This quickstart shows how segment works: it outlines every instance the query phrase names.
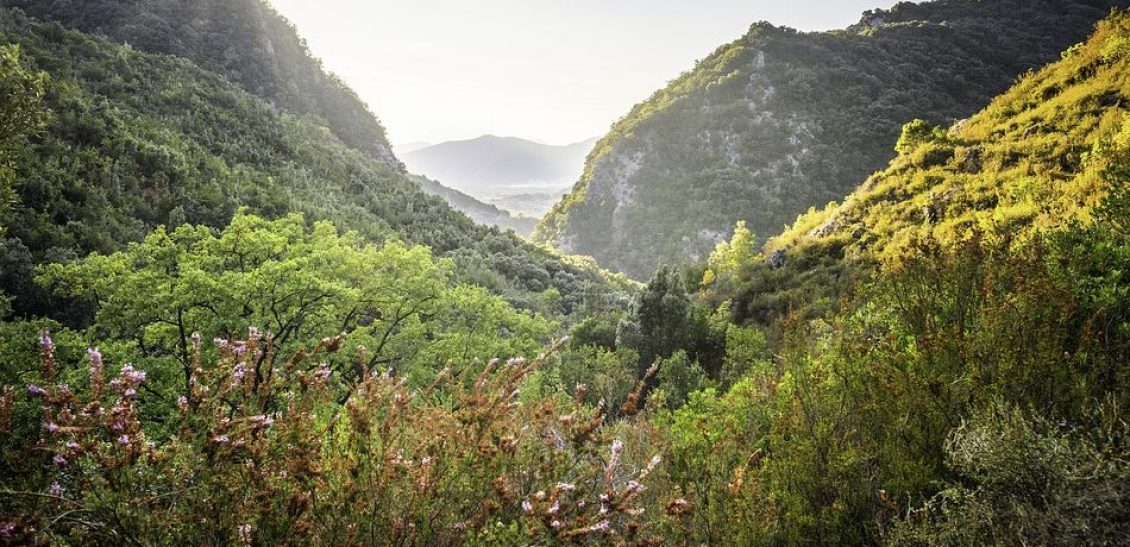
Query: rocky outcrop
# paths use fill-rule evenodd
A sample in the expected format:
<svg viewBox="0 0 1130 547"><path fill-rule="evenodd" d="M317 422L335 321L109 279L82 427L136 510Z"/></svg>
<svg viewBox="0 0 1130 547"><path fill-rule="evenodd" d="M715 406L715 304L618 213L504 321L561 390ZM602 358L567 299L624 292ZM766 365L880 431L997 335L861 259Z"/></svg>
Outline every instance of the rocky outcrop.
<svg viewBox="0 0 1130 547"><path fill-rule="evenodd" d="M946 126L977 111L1024 72L1059 57L1060 51L1085 38L1110 7L1128 1L1050 0L945 0L920 4L901 3L890 10L868 12L861 24L844 31L805 34L759 22L743 38L724 46L625 116L596 147L577 186L540 223L534 238L572 252L594 256L603 266L646 280L660 265L699 260L708 255L722 233L727 239L737 221L744 221L758 236L772 235L810 208L837 201L894 157L894 145L904 124L918 117ZM965 169L980 169L976 150L963 155Z"/></svg>

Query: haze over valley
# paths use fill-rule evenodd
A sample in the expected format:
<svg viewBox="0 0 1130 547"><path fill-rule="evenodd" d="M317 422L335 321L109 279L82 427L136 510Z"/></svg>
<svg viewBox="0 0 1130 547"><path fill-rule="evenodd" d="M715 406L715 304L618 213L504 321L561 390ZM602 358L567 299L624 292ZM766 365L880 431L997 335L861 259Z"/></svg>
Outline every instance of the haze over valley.
<svg viewBox="0 0 1130 547"><path fill-rule="evenodd" d="M513 137L498 137L489 135L470 140L449 142L423 147L399 155L409 171L426 176L487 203L495 205L511 212L537 218L545 214L580 177L584 168L585 158L596 142L596 138L564 146L547 145Z"/></svg>

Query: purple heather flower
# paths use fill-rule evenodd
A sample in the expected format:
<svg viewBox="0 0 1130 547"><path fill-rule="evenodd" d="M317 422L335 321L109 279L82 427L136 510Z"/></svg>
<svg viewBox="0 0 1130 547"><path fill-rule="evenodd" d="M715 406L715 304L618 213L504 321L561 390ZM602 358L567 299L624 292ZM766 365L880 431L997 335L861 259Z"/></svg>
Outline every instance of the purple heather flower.
<svg viewBox="0 0 1130 547"><path fill-rule="evenodd" d="M53 482L49 489L50 494L57 497L62 495L65 491L65 488L63 487L57 482Z"/></svg>
<svg viewBox="0 0 1130 547"><path fill-rule="evenodd" d="M260 337L260 332L257 327L251 326L253 327L249 327L249 340L252 339L259 339Z"/></svg>
<svg viewBox="0 0 1130 547"><path fill-rule="evenodd" d="M48 330L44 330L39 338L39 342L42 349L48 351L55 351L55 344L52 339L50 335Z"/></svg>
<svg viewBox="0 0 1130 547"><path fill-rule="evenodd" d="M121 445L126 445L130 444L130 438L128 435L124 434L118 438L118 443Z"/></svg>
<svg viewBox="0 0 1130 547"><path fill-rule="evenodd" d="M68 463L67 459L60 455L55 455L52 460L55 465L60 466L66 466Z"/></svg>
<svg viewBox="0 0 1130 547"><path fill-rule="evenodd" d="M328 378L333 372L327 363L322 363L319 367L319 369L315 372L315 376L319 378L324 379Z"/></svg>
<svg viewBox="0 0 1130 547"><path fill-rule="evenodd" d="M191 339L194 344L195 345L199 345L201 342L201 338L202 340L201 334L198 332L193 332L191 336Z"/></svg>
<svg viewBox="0 0 1130 547"><path fill-rule="evenodd" d="M16 527L14 523L8 523L3 524L5 525L0 526L0 539L10 539L14 534Z"/></svg>
<svg viewBox="0 0 1130 547"><path fill-rule="evenodd" d="M559 520L557 520L556 519L551 522L550 526L555 529L558 529L562 527L562 522Z"/></svg>
<svg viewBox="0 0 1130 547"><path fill-rule="evenodd" d="M132 388L128 388L123 393L124 397L131 398L137 395L137 391L136 390Z"/></svg>
<svg viewBox="0 0 1130 547"><path fill-rule="evenodd" d="M243 342L236 342L232 348L234 353L238 355L243 355L246 351L246 344Z"/></svg>
<svg viewBox="0 0 1130 547"><path fill-rule="evenodd" d="M547 510L547 514L556 515L560 512L560 504L559 500L555 500L553 505Z"/></svg>
<svg viewBox="0 0 1130 547"><path fill-rule="evenodd" d="M609 520L603 520L598 523L591 526L588 530L591 532L601 532L606 531L610 528L610 524Z"/></svg>
<svg viewBox="0 0 1130 547"><path fill-rule="evenodd" d="M76 442L72 441L68 441L65 445L67 449L74 451L76 451L80 449L80 445Z"/></svg>
<svg viewBox="0 0 1130 547"><path fill-rule="evenodd" d="M242 381L245 377L246 373L246 370L243 364L237 364L233 371L233 376L234 380L238 381Z"/></svg>
<svg viewBox="0 0 1130 547"><path fill-rule="evenodd" d="M229 436L225 435L214 436L212 440L216 443L219 444L226 444L230 442Z"/></svg>
<svg viewBox="0 0 1130 547"><path fill-rule="evenodd" d="M229 342L222 338L216 338L212 341L217 347L221 349L225 349L229 347Z"/></svg>
<svg viewBox="0 0 1130 547"><path fill-rule="evenodd" d="M57 433L58 432L60 428L56 423L52 422L51 422L46 425L46 427L47 431L53 434Z"/></svg>
<svg viewBox="0 0 1130 547"><path fill-rule="evenodd" d="M527 514L532 514L533 510L533 506L531 502L527 499L522 502L522 507L523 511Z"/></svg>
<svg viewBox="0 0 1130 547"><path fill-rule="evenodd" d="M47 391L40 387L34 384L29 383L26 387L29 394L36 396L47 396Z"/></svg>
<svg viewBox="0 0 1130 547"><path fill-rule="evenodd" d="M634 480L628 482L627 487L628 492L633 493L637 493L642 492L646 490L646 486L639 482Z"/></svg>
<svg viewBox="0 0 1130 547"><path fill-rule="evenodd" d="M102 355L100 351L97 347L92 348L88 348L87 352L90 360L92 368L100 368L103 364Z"/></svg>
<svg viewBox="0 0 1130 547"><path fill-rule="evenodd" d="M133 383L138 384L142 383L146 380L147 374L144 370L136 370L131 364L127 364L122 368L121 377L126 380Z"/></svg>
<svg viewBox="0 0 1130 547"><path fill-rule="evenodd" d="M186 408L188 405L188 401L187 397L182 395L177 398L177 406L180 408Z"/></svg>
<svg viewBox="0 0 1130 547"><path fill-rule="evenodd" d="M124 430L124 424L118 419L111 424L110 429L116 432L120 432Z"/></svg>

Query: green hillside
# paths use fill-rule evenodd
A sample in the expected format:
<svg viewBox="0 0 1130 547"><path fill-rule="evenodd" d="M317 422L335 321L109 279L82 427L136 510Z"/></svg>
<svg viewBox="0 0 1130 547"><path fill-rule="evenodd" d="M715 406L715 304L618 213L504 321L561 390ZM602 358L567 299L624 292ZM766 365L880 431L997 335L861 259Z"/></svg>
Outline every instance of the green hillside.
<svg viewBox="0 0 1130 547"><path fill-rule="evenodd" d="M1104 153L1123 125L1130 105L1130 87L1121 45L1108 27L1100 32L1098 39L1070 48L1059 62L1026 77L982 111L946 130L919 121L908 124L897 144L900 153L887 168L870 177L841 203L810 211L765 244L763 258L743 264L736 286L719 288L720 292L739 291L734 310L740 320L768 322L794 305L813 305L816 314L833 304L837 287L849 286L855 278L878 267L937 248L952 249L974 239L1005 245L1030 239L1030 234L1060 227L1075 219L1086 220L1092 207L1106 194Z"/></svg>
<svg viewBox="0 0 1130 547"><path fill-rule="evenodd" d="M34 264L73 259L93 251L106 253L143 238L154 226L188 223L222 227L241 206L270 217L301 211L311 220L328 220L376 241L392 237L431 247L436 254L455 258L461 278L503 294L522 307L541 307L541 292L555 288L555 313L568 313L580 302L586 283L603 283L595 270L578 267L553 254L524 243L517 236L477 225L438 198L429 197L397 168L345 144L315 118L289 114L182 58L148 53L67 30L57 24L36 22L17 11L0 11L0 34L5 42L20 46L21 62L30 69L48 74L43 105L51 119L45 129L27 140L12 163L17 200L3 218L7 231L0 269L5 293L18 297L13 306L19 314L43 314L60 306L31 282Z"/></svg>
<svg viewBox="0 0 1130 547"><path fill-rule="evenodd" d="M591 154L584 174L571 193L543 219L535 237L571 252L591 255L605 267L646 279L659 265L701 261L717 243L727 240L736 221L744 221L761 239L775 233L808 208L840 199L894 156L891 149L903 124L917 117L945 126L978 110L1025 71L1056 59L1061 51L1084 38L1116 2L1043 0L951 1L900 4L888 11L870 11L859 25L838 32L804 33L759 22L743 38L721 47L618 121Z"/></svg>
<svg viewBox="0 0 1130 547"><path fill-rule="evenodd" d="M473 222L389 163L347 144L316 117L286 111L186 58L150 53L0 8L0 279L15 312L0 313L0 545L661 545L1118 546L1130 538L1130 11L1114 10L1090 34L952 124L909 117L893 135L863 142L893 158L838 202L794 217L784 231L755 234L743 220L697 264L659 268L644 286ZM956 62L953 51L909 48L977 26L1004 43L1022 34L1016 9L1053 41L1063 41L1103 3L942 0L867 13L861 27L811 36L767 28L754 31L762 51L809 41L897 44L922 62ZM977 85L941 69L929 85L954 79L952 92L983 92L998 68L1028 55L1005 47ZM779 68L799 78L836 73L796 63ZM698 149L676 157L690 170L714 160ZM930 87L907 87L923 94L921 117L937 113ZM889 75L916 73L888 50ZM595 167L620 152L594 151ZM621 167L647 171L642 155ZM67 14L95 17L75 1ZM680 98L654 114L679 110Z"/></svg>
<svg viewBox="0 0 1130 547"><path fill-rule="evenodd" d="M0 6L20 9L32 17L107 38L141 51L186 58L206 70L223 76L243 89L292 114L315 118L343 142L387 163L398 165L380 123L353 91L334 76L324 71L319 60L313 58L293 27L266 2L255 0L2 0Z"/></svg>

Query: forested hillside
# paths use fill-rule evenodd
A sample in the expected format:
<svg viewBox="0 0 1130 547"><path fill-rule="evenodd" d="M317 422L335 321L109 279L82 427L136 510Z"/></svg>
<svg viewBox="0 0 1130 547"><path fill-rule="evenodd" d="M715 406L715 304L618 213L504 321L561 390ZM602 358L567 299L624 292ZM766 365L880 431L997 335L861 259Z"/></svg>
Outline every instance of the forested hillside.
<svg viewBox="0 0 1130 547"><path fill-rule="evenodd" d="M521 241L517 236L477 225L438 198L430 197L396 167L342 143L330 130L308 117L288 114L182 58L151 54L29 19L18 11L5 10L0 13L0 36L19 47L20 63L33 73L42 71L47 77L40 109L51 120L13 152L9 167L14 173L16 202L5 214L6 237L0 270L4 293L17 297L12 306L21 315L57 312L62 304L34 285L32 271L36 264L74 259L93 251L108 253L143 237L157 225L177 226L184 223L224 227L241 206L270 217L303 211L310 220L331 220L343 229L354 229L375 242L389 237L430 246L436 254L456 259L460 279L483 286L528 309L546 305L566 314L580 303L587 283L603 283L594 268L579 266ZM541 294L552 289L547 301Z"/></svg>
<svg viewBox="0 0 1130 547"><path fill-rule="evenodd" d="M784 233L771 237L756 260L749 260L733 271L716 275L718 293L737 296L733 310L739 321L753 320L766 325L791 309L818 315L834 305L837 289L850 286L857 278L881 266L923 253L947 252L975 240L991 245L1008 245L1029 240L1033 234L1078 219L1084 219L1109 188L1102 168L1130 106L1130 84L1121 72L1122 46L1115 38L1108 42L1074 47L1063 53L1063 61L1025 78L981 112L947 129L919 119L905 125L894 149L898 155L887 168L871 176L842 202L802 214Z"/></svg>
<svg viewBox="0 0 1130 547"><path fill-rule="evenodd" d="M903 124L918 117L944 126L974 113L1025 71L1055 60L1061 51L1084 38L1115 3L1101 0L948 0L921 4L901 3L888 11L870 11L857 26L841 31L805 34L759 22L743 38L722 47L629 113L598 143L572 193L542 220L536 237L570 252L591 255L606 267L646 279L660 265L703 260L715 244L729 239L734 222L741 220L761 239L777 232L800 213L840 198L893 157L892 147Z"/></svg>
<svg viewBox="0 0 1130 547"><path fill-rule="evenodd" d="M322 68L320 61L312 57L293 27L266 3L259 0L1 0L0 6L19 8L32 17L107 38L145 52L171 55L191 60L203 69L221 75L245 90L294 115L311 117L317 123L325 126L344 143L389 164L397 165L384 131L376 118L350 88Z"/></svg>
<svg viewBox="0 0 1130 547"><path fill-rule="evenodd" d="M921 546L1010 545L1124 545L1130 526L1130 12L1114 11L1091 34L957 122L939 125L912 115L885 145L893 158L841 201L796 217L785 231L756 234L744 220L698 264L659 268L643 287L469 221L391 165L343 143L325 126L281 110L182 57L155 55L0 9L0 230L0 269L15 312L0 315L0 544L31 545L859 545ZM955 29L919 21L938 14L1008 36L1016 1L941 1L866 14L866 28L812 36L762 28L797 40L887 40L881 36L951 36ZM1091 14L1081 3L1060 2L1065 14Z"/></svg>

